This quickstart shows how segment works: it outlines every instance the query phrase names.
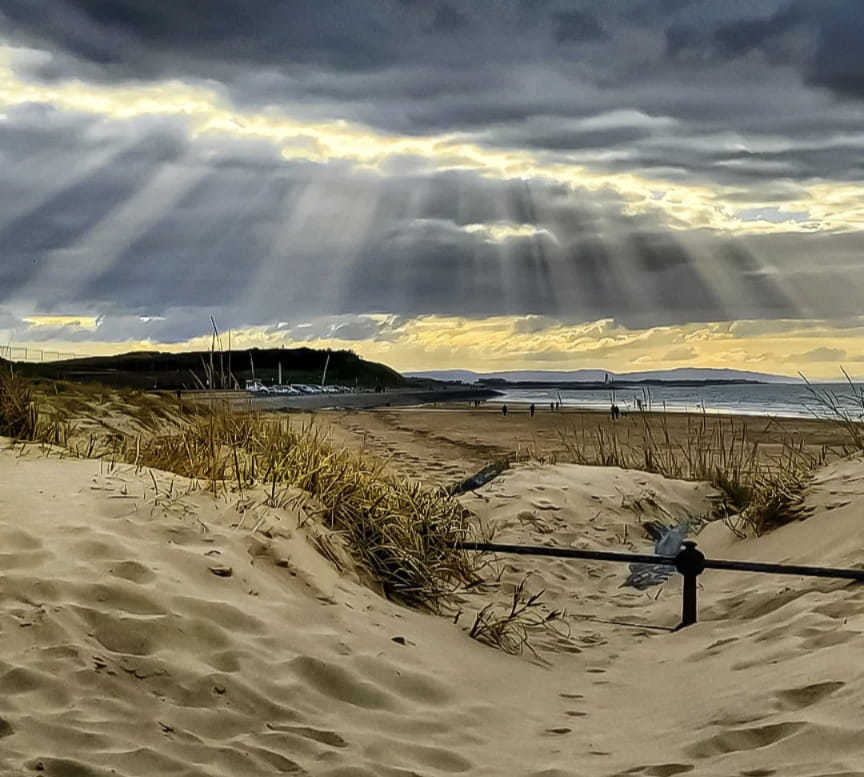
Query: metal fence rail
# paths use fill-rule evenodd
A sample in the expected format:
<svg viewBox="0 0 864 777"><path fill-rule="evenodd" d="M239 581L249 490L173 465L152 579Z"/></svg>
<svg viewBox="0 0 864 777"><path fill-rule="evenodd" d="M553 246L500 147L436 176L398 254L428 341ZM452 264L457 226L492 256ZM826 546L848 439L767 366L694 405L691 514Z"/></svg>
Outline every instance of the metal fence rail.
<svg viewBox="0 0 864 777"><path fill-rule="evenodd" d="M683 542L683 549L675 556L667 556L536 546L530 546L474 542L456 544L456 549L468 551L509 553L525 555L607 561L621 563L645 563L672 566L683 576L682 620L678 629L697 623L697 578L706 569L828 578L864 581L864 569L839 568L709 559L697 549L695 541Z"/></svg>
<svg viewBox="0 0 864 777"><path fill-rule="evenodd" d="M86 358L86 355L49 349L45 349L29 345L0 344L0 357L10 361L29 362L49 362L81 358Z"/></svg>

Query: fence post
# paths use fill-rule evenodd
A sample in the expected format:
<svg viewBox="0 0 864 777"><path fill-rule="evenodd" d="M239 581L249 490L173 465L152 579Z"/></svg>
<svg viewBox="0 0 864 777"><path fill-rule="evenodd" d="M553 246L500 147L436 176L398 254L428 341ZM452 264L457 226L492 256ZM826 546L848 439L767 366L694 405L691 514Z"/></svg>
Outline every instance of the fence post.
<svg viewBox="0 0 864 777"><path fill-rule="evenodd" d="M684 577L682 612L682 620L677 628L679 629L696 623L698 618L697 599L697 578L705 570L705 557L696 547L696 542L689 540L683 543L684 547L675 558L675 568Z"/></svg>

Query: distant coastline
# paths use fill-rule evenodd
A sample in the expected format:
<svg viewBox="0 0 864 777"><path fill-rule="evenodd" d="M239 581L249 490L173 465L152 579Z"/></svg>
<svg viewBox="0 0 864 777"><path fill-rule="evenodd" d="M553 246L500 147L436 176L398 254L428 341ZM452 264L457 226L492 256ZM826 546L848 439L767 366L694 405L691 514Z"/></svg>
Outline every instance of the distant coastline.
<svg viewBox="0 0 864 777"><path fill-rule="evenodd" d="M478 372L468 369L450 369L419 371L408 370L403 373L407 378L432 379L442 381L457 381L467 384L475 384L492 380L503 380L512 385L525 383L538 384L594 384L628 384L637 383L651 385L651 381L660 381L665 385L725 385L743 383L771 383L800 384L804 381L799 377L730 368L696 367L685 367L668 369L622 372L593 368L569 370L509 370Z"/></svg>
<svg viewBox="0 0 864 777"><path fill-rule="evenodd" d="M503 379L479 379L476 385L486 388L501 390L512 389L555 389L581 391L612 390L647 386L670 387L695 387L745 385L771 385L765 381L746 379L661 379L619 380L606 382L592 381L510 381Z"/></svg>

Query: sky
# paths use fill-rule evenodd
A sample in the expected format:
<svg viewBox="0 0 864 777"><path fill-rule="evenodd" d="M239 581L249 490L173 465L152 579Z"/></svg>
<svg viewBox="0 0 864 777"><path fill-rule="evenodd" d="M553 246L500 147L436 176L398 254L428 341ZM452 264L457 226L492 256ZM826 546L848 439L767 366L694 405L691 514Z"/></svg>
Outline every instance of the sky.
<svg viewBox="0 0 864 777"><path fill-rule="evenodd" d="M680 367L727 367L821 378L864 372L864 5L855 0L226 0L0 0L0 343L81 354L208 347L211 314L236 347L343 347L400 369L606 369L617 372Z"/></svg>

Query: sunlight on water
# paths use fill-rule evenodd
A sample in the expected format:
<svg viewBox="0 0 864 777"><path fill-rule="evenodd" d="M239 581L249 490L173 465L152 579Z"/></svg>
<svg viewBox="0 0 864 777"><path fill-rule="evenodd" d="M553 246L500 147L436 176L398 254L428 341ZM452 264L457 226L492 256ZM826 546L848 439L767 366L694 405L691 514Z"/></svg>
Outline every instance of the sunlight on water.
<svg viewBox="0 0 864 777"><path fill-rule="evenodd" d="M684 412L702 412L718 414L732 414L802 418L828 417L806 386L787 384L761 384L687 387L673 386L650 386L650 410L655 411ZM612 401L612 392L608 390L505 389L496 402L523 404L533 403L543 407L560 399L563 407L591 409L608 411ZM815 389L832 393L840 400L842 406L853 413L863 411L861 403L856 401L848 383L812 384ZM638 400L642 400L643 408L648 409L647 395L639 388L615 389L614 395L615 403L625 412L638 410Z"/></svg>

